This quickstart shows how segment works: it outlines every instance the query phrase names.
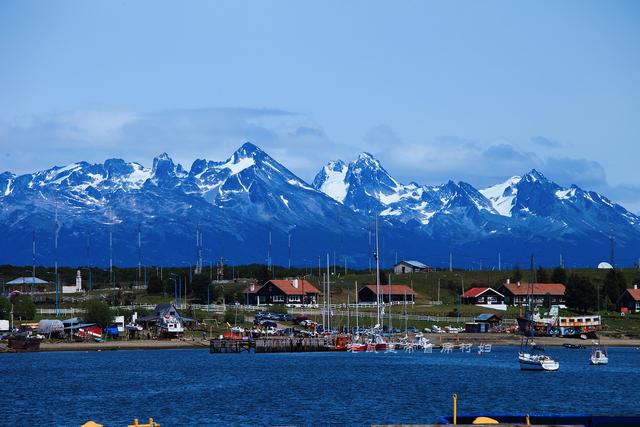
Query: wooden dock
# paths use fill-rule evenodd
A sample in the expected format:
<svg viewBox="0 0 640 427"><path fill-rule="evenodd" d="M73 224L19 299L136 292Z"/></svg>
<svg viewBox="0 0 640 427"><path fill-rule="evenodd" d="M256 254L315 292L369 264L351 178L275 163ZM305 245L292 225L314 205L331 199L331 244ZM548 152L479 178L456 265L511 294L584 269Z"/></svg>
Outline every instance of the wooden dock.
<svg viewBox="0 0 640 427"><path fill-rule="evenodd" d="M210 342L210 353L237 353L246 352L265 353L283 353L306 352L322 352L331 350L331 343L324 338L260 338L252 340L222 339L212 339Z"/></svg>

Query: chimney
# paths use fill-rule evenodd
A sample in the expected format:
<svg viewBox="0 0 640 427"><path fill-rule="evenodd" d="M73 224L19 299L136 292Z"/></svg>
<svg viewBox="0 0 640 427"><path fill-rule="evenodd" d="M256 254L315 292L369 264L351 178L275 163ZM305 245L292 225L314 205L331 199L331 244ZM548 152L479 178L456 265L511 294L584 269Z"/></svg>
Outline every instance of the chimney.
<svg viewBox="0 0 640 427"><path fill-rule="evenodd" d="M292 286L297 289L298 287L298 279L296 278L297 279L293 279L292 282Z"/></svg>
<svg viewBox="0 0 640 427"><path fill-rule="evenodd" d="M510 284L510 278L507 278L506 280L506 284Z"/></svg>
<svg viewBox="0 0 640 427"><path fill-rule="evenodd" d="M253 292L255 291L255 284L253 283L251 284L250 285L250 291Z"/></svg>
<svg viewBox="0 0 640 427"><path fill-rule="evenodd" d="M634 284L634 289L638 289L638 285L636 284Z"/></svg>
<svg viewBox="0 0 640 427"><path fill-rule="evenodd" d="M520 287L521 284L519 280L517 283L517 287Z"/></svg>

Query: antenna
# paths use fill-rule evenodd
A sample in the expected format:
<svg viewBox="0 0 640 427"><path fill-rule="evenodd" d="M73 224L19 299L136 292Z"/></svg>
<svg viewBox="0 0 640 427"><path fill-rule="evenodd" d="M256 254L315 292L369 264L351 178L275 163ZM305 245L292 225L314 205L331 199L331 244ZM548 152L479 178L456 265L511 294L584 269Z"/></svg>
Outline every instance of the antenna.
<svg viewBox="0 0 640 427"><path fill-rule="evenodd" d="M560 254L560 268L564 269L564 261L562 251Z"/></svg>
<svg viewBox="0 0 640 427"><path fill-rule="evenodd" d="M450 250L449 257L449 271L452 272L452 253Z"/></svg>
<svg viewBox="0 0 640 427"><path fill-rule="evenodd" d="M610 263L615 269L615 237L612 235L611 234L609 238L610 242Z"/></svg>
<svg viewBox="0 0 640 427"><path fill-rule="evenodd" d="M498 253L498 269L500 272L501 268L501 253Z"/></svg>

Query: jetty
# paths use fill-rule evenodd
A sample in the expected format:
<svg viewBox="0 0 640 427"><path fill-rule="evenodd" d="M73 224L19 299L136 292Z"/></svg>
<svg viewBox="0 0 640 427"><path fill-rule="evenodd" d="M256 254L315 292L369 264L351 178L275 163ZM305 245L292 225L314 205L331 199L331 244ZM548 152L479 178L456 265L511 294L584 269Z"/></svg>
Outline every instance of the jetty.
<svg viewBox="0 0 640 427"><path fill-rule="evenodd" d="M332 350L332 341L324 338L309 338L311 337L299 338L295 338L259 338L251 340L219 338L210 340L210 353L240 353L244 352L267 353L285 353L308 352L323 352Z"/></svg>

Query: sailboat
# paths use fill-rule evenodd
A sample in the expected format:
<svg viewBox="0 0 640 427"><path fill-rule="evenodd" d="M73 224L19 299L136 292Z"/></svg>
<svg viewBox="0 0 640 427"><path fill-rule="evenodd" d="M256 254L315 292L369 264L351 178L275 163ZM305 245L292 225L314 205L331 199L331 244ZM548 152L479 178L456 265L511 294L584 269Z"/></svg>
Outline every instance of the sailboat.
<svg viewBox="0 0 640 427"><path fill-rule="evenodd" d="M529 337L525 337L522 342L518 357L521 370L552 371L557 371L559 368L559 362L546 354L544 348L535 344Z"/></svg>
<svg viewBox="0 0 640 427"><path fill-rule="evenodd" d="M559 362L546 354L544 348L535 344L529 336L534 334L533 324L532 293L534 280L530 280L527 296L529 299L529 305L526 312L526 324L523 338L522 338L520 350L518 355L518 359L521 370L546 371L557 371L559 368ZM532 255L532 271L534 264Z"/></svg>

